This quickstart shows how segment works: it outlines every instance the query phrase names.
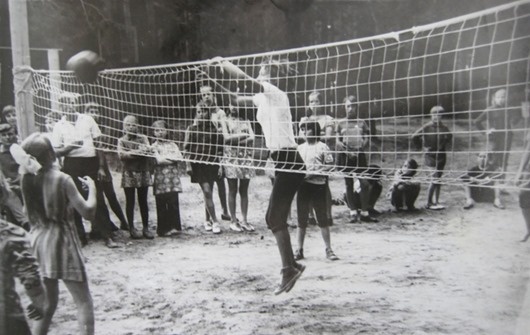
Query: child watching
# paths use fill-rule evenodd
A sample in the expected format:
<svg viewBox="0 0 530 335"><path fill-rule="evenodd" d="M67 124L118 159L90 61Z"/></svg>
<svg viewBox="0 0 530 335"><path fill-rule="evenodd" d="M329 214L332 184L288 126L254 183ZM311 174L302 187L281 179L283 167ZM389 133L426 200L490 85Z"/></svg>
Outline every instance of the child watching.
<svg viewBox="0 0 530 335"><path fill-rule="evenodd" d="M152 185L148 154L153 153L147 137L139 132L139 125L137 117L132 115L127 115L123 121L123 129L125 134L118 140L118 154L123 165L122 180L121 184L124 189L126 200L126 215L129 226L130 234L133 239L140 239L142 235L134 226L135 192L137 193L143 229L143 237L147 239L153 239L154 235L149 229L149 212L147 199L148 195L148 188Z"/></svg>
<svg viewBox="0 0 530 335"><path fill-rule="evenodd" d="M306 142L298 146L297 150L304 161L307 169L307 173L303 182L298 190L297 199L298 225L297 234L298 248L295 253L295 260L299 260L304 258L303 249L309 213L314 208L317 220L325 245L325 252L328 259L334 261L339 259L334 253L331 247L330 234L329 228L332 224L331 211L331 205L327 198L329 194L328 178L321 173L332 168L333 161L333 157L327 145L320 141L320 135L321 129L318 121L307 121L301 125L306 136Z"/></svg>
<svg viewBox="0 0 530 335"><path fill-rule="evenodd" d="M110 207L116 216L120 221L120 229L128 231L130 227L128 223L116 194L114 187L112 175L110 171L106 155L104 150L107 149L109 137L103 133L99 140L100 152L99 156L100 162L100 171L98 171L98 177L96 182L97 188L104 196L107 200ZM85 106L85 113L93 118L95 122L99 125L100 121L100 105L95 103L87 103Z"/></svg>
<svg viewBox="0 0 530 335"><path fill-rule="evenodd" d="M8 105L3 108L1 117L1 123L6 123L10 125L13 129L15 136L16 139L17 137L18 132L17 123L16 110L15 106L9 105Z"/></svg>
<svg viewBox="0 0 530 335"><path fill-rule="evenodd" d="M428 190L428 198L426 208L433 210L441 210L446 207L439 203L439 199L441 187L441 179L446 162L446 147L452 140L452 135L449 130L442 122L442 114L445 109L441 106L433 106L430 111L431 121L425 124L413 133L411 139L414 144L419 147L423 144L425 166L432 170L431 177L431 181Z"/></svg>
<svg viewBox="0 0 530 335"><path fill-rule="evenodd" d="M231 219L230 229L234 231L254 231L254 227L248 223L247 215L248 213L248 190L250 181L255 175L255 171L252 167L253 163L253 155L252 144L254 140L254 133L250 124L250 121L242 117L239 109L231 105L229 114L222 126L225 146L224 147L224 158L223 156L224 174L228 181L229 193L229 207ZM242 220L240 223L236 216L236 199L238 191L240 195Z"/></svg>
<svg viewBox="0 0 530 335"><path fill-rule="evenodd" d="M24 173L21 182L21 188L29 218L32 223L32 246L34 254L39 262L46 293L46 303L42 319L36 322L36 334L46 334L59 301L58 296L59 292L58 281L62 280L71 294L77 307L80 329L80 334L94 335L94 314L92 298L90 293L80 241L77 236L75 224L71 214L74 209L85 218L93 220L95 216L97 203L95 185L93 180L89 177L78 177L84 188L88 190L86 201L78 190L71 177L53 167L56 156L52 146L47 137L40 133L34 133L23 141L22 147L28 155L28 161L36 160L42 167L35 173Z"/></svg>
<svg viewBox="0 0 530 335"><path fill-rule="evenodd" d="M413 159L407 159L404 163L401 169L397 170L394 177L394 180L387 194L391 201L391 203L394 207L396 211L401 211L405 205L410 212L416 210L415 203L420 191L420 183L412 180L417 173L418 163Z"/></svg>
<svg viewBox="0 0 530 335"><path fill-rule="evenodd" d="M157 232L158 236L165 237L175 235L182 230L179 206L179 197L178 193L182 192L177 162L182 160L182 156L176 143L168 139L168 134L166 122L162 120L158 120L153 123L153 132L156 140L152 145L156 161L154 169L154 176L153 191L156 199L157 215Z"/></svg>
<svg viewBox="0 0 530 335"><path fill-rule="evenodd" d="M465 205L462 207L465 209L470 209L475 206L475 202L493 202L494 207L501 209L505 209L500 199L500 195L501 191L499 187L496 187L496 179L502 176L499 166L498 168L491 159L487 152L481 152L477 158L477 165L471 168L461 179L463 181L466 199Z"/></svg>
<svg viewBox="0 0 530 335"><path fill-rule="evenodd" d="M212 193L214 183L219 175L219 169L220 149L223 144L223 137L211 121L210 116L210 108L203 102L199 102L196 106L196 122L187 128L184 147L187 153L188 159L193 160L190 164L191 170L191 182L199 184L203 193L206 208L210 216L210 220L205 222L204 226L206 231L211 231L215 234L221 233L221 229L216 216ZM204 162L199 164L197 161Z"/></svg>

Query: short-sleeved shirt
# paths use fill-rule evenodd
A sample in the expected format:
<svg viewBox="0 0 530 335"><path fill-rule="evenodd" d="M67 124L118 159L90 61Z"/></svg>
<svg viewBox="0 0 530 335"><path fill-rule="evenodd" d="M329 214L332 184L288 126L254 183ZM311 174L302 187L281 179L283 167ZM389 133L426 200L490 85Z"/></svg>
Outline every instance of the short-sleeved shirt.
<svg viewBox="0 0 530 335"><path fill-rule="evenodd" d="M326 183L327 179L326 175L315 173L316 172L322 172L324 165L331 164L334 162L333 157L330 152L329 147L322 142L318 141L314 144L304 143L299 145L297 149L306 166L307 172L305 179L306 182L313 184L317 184L322 185Z"/></svg>
<svg viewBox="0 0 530 335"><path fill-rule="evenodd" d="M265 139L266 145L269 150L274 151L284 148L295 148L297 145L295 140L292 122L292 116L290 110L290 104L287 94L275 86L267 82L262 82L263 92L257 94L253 97L253 101L257 109L256 119L260 123Z"/></svg>
<svg viewBox="0 0 530 335"><path fill-rule="evenodd" d="M79 114L75 123L74 126L64 118L59 121L55 126L52 135L52 144L55 147L61 147L69 145L75 141L82 140L83 142L81 146L72 150L65 155L68 157L96 157L96 149L93 141L102 135L100 128L91 116L84 114Z"/></svg>
<svg viewBox="0 0 530 335"><path fill-rule="evenodd" d="M421 134L423 138L423 146L427 152L446 151L446 146L452 139L452 135L447 127L441 123L436 124L429 122L424 126Z"/></svg>
<svg viewBox="0 0 530 335"><path fill-rule="evenodd" d="M338 135L341 140L347 147L349 151L358 151L363 149L363 140L366 135L369 134L369 128L367 124L364 120L359 119L353 120L346 118L338 121L336 131Z"/></svg>

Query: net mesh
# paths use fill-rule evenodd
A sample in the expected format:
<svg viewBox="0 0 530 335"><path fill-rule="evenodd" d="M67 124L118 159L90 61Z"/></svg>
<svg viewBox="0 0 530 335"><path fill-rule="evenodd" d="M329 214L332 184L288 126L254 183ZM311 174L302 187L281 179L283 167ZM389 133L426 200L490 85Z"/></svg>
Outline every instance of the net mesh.
<svg viewBox="0 0 530 335"><path fill-rule="evenodd" d="M292 120L273 128L292 127L298 143L304 142L304 131L300 131L300 120L319 120L322 130L322 136L335 160L335 168L324 172L330 175L343 175L352 171L341 166L341 156L353 159L361 153L366 157L366 165L379 165L385 178L391 178L407 159L415 159L419 164L417 178L421 181L431 180L433 166L440 171L445 154L445 164L440 182L446 184L461 184L462 178L476 165L479 153L486 151L497 172L495 176L501 183L513 180L528 138L530 55L530 1L520 1L425 26L378 36L304 48L227 58L252 78L257 78L263 61L280 63L282 68L277 85L288 97ZM71 72L33 71L33 92L36 126L41 131L46 131L46 116L52 111L61 110L60 96L76 94L80 97L73 103L79 112L88 101L99 104L100 115L98 123L105 136L105 147L110 151L118 151L118 139L123 136L123 119L128 115L136 115L139 125L138 131L154 142L153 121L164 120L169 131L168 137L176 142L188 162L221 162L223 166L267 167L268 150L261 123L257 121L255 105L230 107L231 97L222 87L241 96L251 97L252 83L232 77L218 66L210 66L205 61L161 66L103 70L94 84L81 84ZM201 87L206 85L213 87L215 108L202 106L212 113L221 108L228 116L212 128L204 127L202 120L196 118L197 104L202 100ZM227 143L245 159L222 159ZM433 106L441 117L442 126L430 124ZM318 92L319 108L315 108L310 98L312 92ZM240 140L227 141L226 137L241 133ZM219 141L211 134L216 131L226 136ZM349 96L353 112L348 113L345 107ZM191 155L190 150L203 150L202 155Z"/></svg>

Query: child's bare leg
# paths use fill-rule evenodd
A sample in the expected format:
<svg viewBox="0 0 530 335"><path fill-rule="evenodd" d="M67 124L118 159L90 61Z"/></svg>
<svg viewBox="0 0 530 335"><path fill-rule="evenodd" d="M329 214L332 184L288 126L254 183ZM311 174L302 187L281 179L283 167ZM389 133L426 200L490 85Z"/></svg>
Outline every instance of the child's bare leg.
<svg viewBox="0 0 530 335"><path fill-rule="evenodd" d="M78 323L80 327L80 334L85 335L94 335L94 312L93 303L90 291L89 292L88 282L81 282L71 281L65 280L64 282L67 288L71 294L76 305L77 309Z"/></svg>
<svg viewBox="0 0 530 335"><path fill-rule="evenodd" d="M329 227L321 227L321 233L323 240L325 244L326 250L331 249L330 232L330 231Z"/></svg>
<svg viewBox="0 0 530 335"><path fill-rule="evenodd" d="M217 222L217 219L215 211L215 206L213 200L213 196L212 191L213 187L213 183L212 183L205 182L200 184L203 194L207 211L211 218L212 222Z"/></svg>
<svg viewBox="0 0 530 335"><path fill-rule="evenodd" d="M297 240L298 250L303 250L304 242L305 242L306 228L298 227L297 230Z"/></svg>
<svg viewBox="0 0 530 335"><path fill-rule="evenodd" d="M236 202L238 187L238 179L227 179L228 181L228 188L229 192L228 203L229 210L232 222L236 222L237 221L236 216Z"/></svg>
<svg viewBox="0 0 530 335"><path fill-rule="evenodd" d="M429 185L428 189L427 206L433 205L434 204L433 200L433 196L435 191L435 186L433 182L432 181Z"/></svg>
<svg viewBox="0 0 530 335"><path fill-rule="evenodd" d="M527 230L527 232L525 236L522 240L521 242L526 242L530 237L530 208L521 208L522 212L525 222Z"/></svg>
<svg viewBox="0 0 530 335"><path fill-rule="evenodd" d="M42 319L35 321L33 333L37 335L47 335L48 331L52 319L57 307L58 301L59 290L58 289L58 280L45 278L44 277L43 281L45 289L46 298L44 314Z"/></svg>
<svg viewBox="0 0 530 335"><path fill-rule="evenodd" d="M223 216L228 216L229 215L228 211L226 195L226 190L225 181L224 183L225 178L223 177L219 177L216 181L216 182L218 189L218 194L223 211Z"/></svg>
<svg viewBox="0 0 530 335"><path fill-rule="evenodd" d="M248 195L248 191L250 180L251 179L241 179L240 182L239 188L241 212L243 222L247 223L249 221L247 220L248 214L248 201L249 203Z"/></svg>

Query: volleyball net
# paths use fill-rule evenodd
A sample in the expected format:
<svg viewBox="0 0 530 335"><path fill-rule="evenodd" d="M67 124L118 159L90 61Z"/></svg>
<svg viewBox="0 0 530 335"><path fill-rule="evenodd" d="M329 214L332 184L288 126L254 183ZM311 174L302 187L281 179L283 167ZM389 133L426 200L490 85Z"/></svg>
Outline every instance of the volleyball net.
<svg viewBox="0 0 530 335"><path fill-rule="evenodd" d="M417 178L421 181L429 181L429 173L423 157L426 149L435 155L446 151L446 162L441 182L445 184L462 184L461 177L477 164L479 153L487 151L501 173L495 174L500 183L511 184L523 153L528 133L530 106L530 0L511 3L436 23L381 35L336 43L280 51L226 58L253 78L257 78L263 60L271 60L285 66L277 86L287 94L290 104L294 134L303 142L299 121L303 118L320 120L323 136L336 162L340 156L363 151L367 164L381 167L384 178L392 178L394 171L411 157L419 163ZM103 70L94 84L81 84L71 72L32 71L32 88L36 126L41 131L46 131L46 115L62 109L60 98L66 94L79 95L73 103L79 112L87 102L98 103L100 112L98 122L104 134L107 151L117 151L117 140L123 136L123 120L126 115L135 115L140 123L139 131L154 141L152 123L160 119L166 122L170 137L183 151L187 128L198 136L189 136L197 141L210 137L202 127L197 125L196 106L203 98L200 87L211 86L215 90L214 103L228 115L225 128L229 133L248 132L248 123L255 136L253 141L230 142L230 150L242 150L241 159L220 159L221 164L257 168L266 168L268 154L263 137L263 131L256 119L256 108L252 106L231 110L229 96L216 88L221 85L241 95L250 95L249 86L202 61L169 65ZM445 128L427 127L421 136L414 137L415 132L431 120L430 110L434 106L443 106L440 112ZM216 149L198 156L183 155L186 161L216 161L203 155L222 155L223 150L221 141ZM310 108L310 94L317 91L320 108ZM335 169L325 172L330 175L344 175L346 170L337 164ZM348 96L355 112L347 113L345 107ZM494 99L499 91L505 91L505 99ZM364 126L361 132L353 129L356 124ZM193 143L205 147L208 143ZM337 146L339 140L346 146Z"/></svg>

